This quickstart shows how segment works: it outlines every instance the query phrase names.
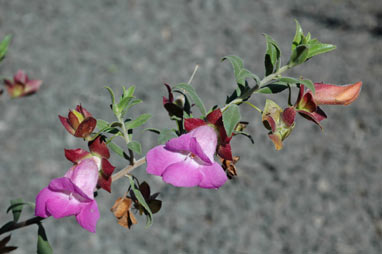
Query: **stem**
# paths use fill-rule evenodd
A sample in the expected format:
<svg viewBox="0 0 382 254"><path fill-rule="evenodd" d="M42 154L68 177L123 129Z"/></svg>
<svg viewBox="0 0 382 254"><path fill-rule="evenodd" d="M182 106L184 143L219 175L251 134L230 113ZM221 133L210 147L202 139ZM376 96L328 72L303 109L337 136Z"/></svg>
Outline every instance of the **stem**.
<svg viewBox="0 0 382 254"><path fill-rule="evenodd" d="M142 165L146 162L146 159L147 158L143 157L136 161L135 161L133 165L130 165L121 170L116 173L112 175L112 182L113 182L121 178L132 171L136 168Z"/></svg>
<svg viewBox="0 0 382 254"><path fill-rule="evenodd" d="M245 103L250 106L256 110L261 114L263 113L261 109L260 109L256 106L249 102L245 101L244 103Z"/></svg>
<svg viewBox="0 0 382 254"><path fill-rule="evenodd" d="M286 65L282 67L276 72L263 78L258 85L259 85L259 88L263 87L265 85L269 82L273 80L273 79L277 79L279 75L284 72L291 68L290 66ZM224 106L221 110L223 112L228 109L231 105L236 104L241 104L243 101L243 99L239 97L235 99L228 104Z"/></svg>
<svg viewBox="0 0 382 254"><path fill-rule="evenodd" d="M188 82L186 83L190 85L199 67L199 65L196 65L194 70Z"/></svg>
<svg viewBox="0 0 382 254"><path fill-rule="evenodd" d="M259 84L259 88L260 88L265 85L269 82L273 80L274 79L278 78L279 75L289 69L291 67L288 65L284 65L286 66L281 67L278 71L272 74L265 77L261 80Z"/></svg>
<svg viewBox="0 0 382 254"><path fill-rule="evenodd" d="M28 219L24 221L18 223L14 223L9 226L0 228L0 235L11 231L31 225L40 223L41 221L45 219L46 218L38 217L34 217L29 219Z"/></svg>

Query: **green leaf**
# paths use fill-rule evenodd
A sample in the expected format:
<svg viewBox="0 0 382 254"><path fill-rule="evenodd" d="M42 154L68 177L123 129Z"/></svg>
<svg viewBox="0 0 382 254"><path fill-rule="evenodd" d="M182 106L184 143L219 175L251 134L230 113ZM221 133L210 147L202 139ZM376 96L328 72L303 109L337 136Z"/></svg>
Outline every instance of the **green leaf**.
<svg viewBox="0 0 382 254"><path fill-rule="evenodd" d="M24 205L30 206L30 207L34 208L35 206L35 204L31 202L24 202L24 200L20 198L16 199L14 199L10 201L11 205L8 207L6 212L12 211L14 220L14 222L17 222L19 219Z"/></svg>
<svg viewBox="0 0 382 254"><path fill-rule="evenodd" d="M160 130L155 128L148 128L144 129L144 131L148 131L158 134L160 134Z"/></svg>
<svg viewBox="0 0 382 254"><path fill-rule="evenodd" d="M245 82L247 78L253 78L258 84L260 81L260 80L258 76L250 72L249 70L245 69L241 69L238 74L236 78L237 83L241 85L241 86L245 86Z"/></svg>
<svg viewBox="0 0 382 254"><path fill-rule="evenodd" d="M114 152L121 157L126 159L126 156L124 150L118 145L112 142L108 143L109 148Z"/></svg>
<svg viewBox="0 0 382 254"><path fill-rule="evenodd" d="M127 107L134 97L130 96L125 96L127 97L123 97L117 105L118 109L118 111L122 113L123 112L128 112L124 110L127 108L125 107Z"/></svg>
<svg viewBox="0 0 382 254"><path fill-rule="evenodd" d="M44 227L43 228L42 224L39 224L38 227L38 235L37 250L37 254L53 254L53 250L48 241Z"/></svg>
<svg viewBox="0 0 382 254"><path fill-rule="evenodd" d="M267 48L266 51L265 60L264 62L266 71L265 74L267 76L275 72L279 69L280 65L280 61L281 53L280 49L277 43L273 38L266 34L264 34L266 41Z"/></svg>
<svg viewBox="0 0 382 254"><path fill-rule="evenodd" d="M204 105L201 99L197 94L195 90L191 85L184 83L180 83L173 88L184 92L190 96L193 102L199 109L203 116L207 115L206 114L206 110Z"/></svg>
<svg viewBox="0 0 382 254"><path fill-rule="evenodd" d="M121 115L125 115L132 106L133 108L133 106L138 104L142 102L142 100L135 98L133 98L125 109L123 110Z"/></svg>
<svg viewBox="0 0 382 254"><path fill-rule="evenodd" d="M129 121L125 123L126 129L133 129L138 127L142 125L147 122L147 120L151 118L151 114L143 114L141 115L135 119L131 121Z"/></svg>
<svg viewBox="0 0 382 254"><path fill-rule="evenodd" d="M232 65L234 72L235 77L236 77L240 74L239 73L243 67L243 61L240 57L233 55L229 55L231 56L226 56L222 58L222 61L227 60L225 59L229 60Z"/></svg>
<svg viewBox="0 0 382 254"><path fill-rule="evenodd" d="M160 133L158 137L158 142L159 144L163 144L165 143L169 140L173 138L174 138L178 137L175 132L174 130L168 129L164 129L160 131Z"/></svg>
<svg viewBox="0 0 382 254"><path fill-rule="evenodd" d="M226 110L224 111L222 115L223 119L223 124L226 131L228 137L230 137L235 127L239 122L241 117L239 108L240 107L235 104L233 104Z"/></svg>
<svg viewBox="0 0 382 254"><path fill-rule="evenodd" d="M152 225L153 221L153 216L149 206L148 205L145 200L139 189L137 189L134 181L133 177L129 175L126 176L129 178L131 189L132 189L135 196L141 205L142 205L146 212L146 228L150 227Z"/></svg>
<svg viewBox="0 0 382 254"><path fill-rule="evenodd" d="M302 40L302 39L304 36L303 31L301 27L301 26L297 20L295 20L296 24L296 30L295 35L293 40L291 49L292 51L293 52L297 46L301 44Z"/></svg>
<svg viewBox="0 0 382 254"><path fill-rule="evenodd" d="M317 55L329 52L337 48L335 47L337 46L330 44L324 44L319 42L319 41L315 39L309 42L309 50L307 58L310 58Z"/></svg>
<svg viewBox="0 0 382 254"><path fill-rule="evenodd" d="M136 87L134 86L130 86L127 90L124 86L123 88L124 92L123 90L123 97L133 97L135 90Z"/></svg>
<svg viewBox="0 0 382 254"><path fill-rule="evenodd" d="M142 152L141 144L135 141L132 141L128 143L127 146L129 149L139 154L143 153Z"/></svg>
<svg viewBox="0 0 382 254"><path fill-rule="evenodd" d="M242 135L248 138L249 140L250 138L251 143L254 144L254 140L251 135L245 132L241 131L234 131L234 134L238 135Z"/></svg>
<svg viewBox="0 0 382 254"><path fill-rule="evenodd" d="M103 130L107 128L108 126L109 128L109 123L106 121L101 119L97 119L97 123L96 125L99 130Z"/></svg>
<svg viewBox="0 0 382 254"><path fill-rule="evenodd" d="M0 63L3 60L7 52L8 48L9 45L12 37L11 35L8 35L1 41L0 46Z"/></svg>
<svg viewBox="0 0 382 254"><path fill-rule="evenodd" d="M274 82L276 83L269 84L264 86L256 91L258 93L268 94L272 94L279 93L288 88L288 84L283 82Z"/></svg>
<svg viewBox="0 0 382 254"><path fill-rule="evenodd" d="M292 54L288 63L289 67L293 67L302 63L306 61L308 58L309 49L307 45L302 45L304 44L297 46L292 52Z"/></svg>
<svg viewBox="0 0 382 254"><path fill-rule="evenodd" d="M105 90L106 88L109 93L111 98L111 102L114 107L115 102L115 98L113 90L109 87L107 86L105 86Z"/></svg>
<svg viewBox="0 0 382 254"><path fill-rule="evenodd" d="M22 198L17 198L19 199L14 199L10 201L11 206L7 209L7 213L10 210L12 210L14 221L15 222L17 222L19 219L21 215L23 207L23 204L24 202Z"/></svg>
<svg viewBox="0 0 382 254"><path fill-rule="evenodd" d="M300 80L299 82L304 85L306 86L306 88L310 89L314 95L315 91L315 87L312 81L308 79L303 79L305 80Z"/></svg>

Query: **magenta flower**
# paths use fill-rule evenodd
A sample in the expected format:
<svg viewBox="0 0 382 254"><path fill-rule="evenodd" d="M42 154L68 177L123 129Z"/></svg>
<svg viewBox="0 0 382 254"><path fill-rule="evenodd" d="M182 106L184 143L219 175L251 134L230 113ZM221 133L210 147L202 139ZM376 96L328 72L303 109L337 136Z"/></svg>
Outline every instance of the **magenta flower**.
<svg viewBox="0 0 382 254"><path fill-rule="evenodd" d="M98 167L93 159L86 159L81 161L78 165L74 166L68 170L64 177L53 179L48 186L41 190L36 199L35 215L44 218L51 216L57 219L63 217L75 215L80 226L89 231L95 233L96 229L96 224L100 216L97 204L94 198L94 193L98 178Z"/></svg>
<svg viewBox="0 0 382 254"><path fill-rule="evenodd" d="M33 94L38 91L42 83L42 81L40 80L30 80L25 72L21 70L19 70L14 76L14 77L13 81L6 79L4 79L4 83L11 98L15 98L29 95Z"/></svg>
<svg viewBox="0 0 382 254"><path fill-rule="evenodd" d="M208 125L204 125L194 129L190 132L179 137L169 140L166 144L155 147L148 152L146 157L147 163L147 172L156 175L161 176L165 182L178 187L191 187L198 186L202 188L218 188L224 184L227 180L226 174L221 166L214 161L214 155L216 151L217 143L217 134L214 128Z"/></svg>

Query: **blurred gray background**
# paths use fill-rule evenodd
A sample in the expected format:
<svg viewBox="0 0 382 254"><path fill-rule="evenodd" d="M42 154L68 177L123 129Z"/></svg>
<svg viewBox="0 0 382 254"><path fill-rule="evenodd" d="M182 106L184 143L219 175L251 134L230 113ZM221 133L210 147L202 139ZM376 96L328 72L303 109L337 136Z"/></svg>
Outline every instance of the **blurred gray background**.
<svg viewBox="0 0 382 254"><path fill-rule="evenodd" d="M310 32L321 41L337 45L337 51L315 57L306 64L290 71L288 75L303 76L318 82L345 84L362 80L364 84L360 97L351 106L323 107L329 118L323 122L324 132L312 123L299 118L295 130L285 143L285 148L277 153L269 139L256 111L243 107L242 117L250 123L248 130L254 136L255 146L241 135L233 141L234 154L242 157L237 165L239 176L218 190L182 189L163 184L160 179L145 174L145 167L133 171L140 179L148 181L164 201L162 209L154 218L154 226L144 229L144 217L130 230L120 227L109 210L116 198L124 193L128 185L123 179L113 184L112 195L100 191L98 202L102 216L97 227L97 235L80 228L73 217L56 220L51 218L44 222L50 242L56 253L212 253L311 253L372 254L382 253L382 140L381 136L382 112L382 0L335 0L307 1L299 0L277 1L182 0L154 1L95 0L91 1L0 0L0 38L12 33L13 38L9 53L0 66L0 75L11 76L19 69L25 69L32 79L42 79L44 83L40 91L33 96L11 101L5 93L0 99L0 194L0 220L3 224L12 217L4 213L10 199L20 197L33 202L37 193L53 178L62 176L71 165L64 157L64 148L86 148L85 144L69 135L60 124L57 114L66 115L69 109L80 103L98 118L113 121L109 106L109 97L103 87L107 85L119 91L121 86L137 85L136 95L145 101L132 111L133 116L144 112L155 114L145 127L167 128L172 126L162 108L161 96L166 94L163 82L174 84L188 81L196 63L201 65L192 83L208 106L224 103L225 97L235 86L230 64L219 62L222 56L234 54L244 58L246 67L263 77L263 60L265 45L262 33L267 33L280 43L286 63L295 29L294 18L299 20L305 32ZM13 232L11 243L20 247L15 253L36 253L37 226ZM136 132L136 138L142 141L144 152L157 144L155 134ZM127 163L114 155L110 161L120 169ZM262 107L265 96L258 96L253 102ZM32 214L31 209L25 209L23 219Z"/></svg>

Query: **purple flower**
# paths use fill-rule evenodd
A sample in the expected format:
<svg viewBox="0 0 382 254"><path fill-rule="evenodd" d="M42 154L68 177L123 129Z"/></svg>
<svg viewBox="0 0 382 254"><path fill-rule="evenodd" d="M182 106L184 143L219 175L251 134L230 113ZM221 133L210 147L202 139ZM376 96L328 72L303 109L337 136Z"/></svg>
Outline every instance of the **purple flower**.
<svg viewBox="0 0 382 254"><path fill-rule="evenodd" d="M41 190L36 199L36 204L35 215L45 218L51 216L57 219L63 217L75 215L78 223L85 229L91 232L96 232L96 224L100 216L97 204L94 198L94 192L98 178L98 168L95 161L92 159L84 159L77 165L70 168L64 177L53 179L48 186Z"/></svg>
<svg viewBox="0 0 382 254"><path fill-rule="evenodd" d="M216 151L217 141L217 134L214 128L207 125L203 125L194 129L190 132L179 137L169 140L166 144L155 147L148 152L146 157L147 163L147 172L156 175L161 176L165 182L178 187L189 187L198 186L202 188L217 188L221 186L226 182L227 178L226 174L221 166L214 161L214 155Z"/></svg>

